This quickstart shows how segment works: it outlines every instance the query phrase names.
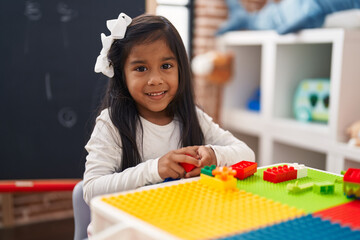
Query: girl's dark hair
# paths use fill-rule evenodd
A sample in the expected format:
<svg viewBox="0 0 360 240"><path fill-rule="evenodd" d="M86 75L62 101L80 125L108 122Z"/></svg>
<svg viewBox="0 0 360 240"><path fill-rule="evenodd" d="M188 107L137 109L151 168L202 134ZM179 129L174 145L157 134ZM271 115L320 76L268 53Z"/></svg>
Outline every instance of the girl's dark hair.
<svg viewBox="0 0 360 240"><path fill-rule="evenodd" d="M131 24L127 28L125 38L114 41L108 54L109 59L114 68L114 76L109 81L100 111L108 107L111 120L118 130L122 141L122 162L121 171L129 167L135 166L142 162L141 157L136 140L137 126L140 126L142 133L142 127L137 108L135 103L128 90L125 79L124 66L126 60L133 46L140 44L146 44L160 39L165 40L168 46L177 58L179 79L178 89L174 98L168 106L166 110L169 115L175 116L179 119L181 132L180 144L183 146L201 145L204 141L204 136L200 127L195 108L193 88L189 62L185 48L179 34L173 25L165 17L144 14L133 19Z"/></svg>

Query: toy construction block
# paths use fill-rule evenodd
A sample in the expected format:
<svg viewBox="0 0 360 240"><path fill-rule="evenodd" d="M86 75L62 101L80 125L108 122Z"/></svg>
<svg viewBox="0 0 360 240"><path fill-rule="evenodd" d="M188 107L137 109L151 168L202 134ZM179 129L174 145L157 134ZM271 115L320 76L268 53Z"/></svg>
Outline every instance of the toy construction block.
<svg viewBox="0 0 360 240"><path fill-rule="evenodd" d="M183 162L181 162L180 165L184 168L186 172L190 172L191 170L195 168L195 165Z"/></svg>
<svg viewBox="0 0 360 240"><path fill-rule="evenodd" d="M237 184L236 178L235 178L232 176L225 181L224 181L220 179L203 174L200 174L200 182L203 184L215 189L222 190L226 190L237 189L236 186L236 182Z"/></svg>
<svg viewBox="0 0 360 240"><path fill-rule="evenodd" d="M349 168L346 172L344 176L344 182L347 182L360 183L360 169L350 168Z"/></svg>
<svg viewBox="0 0 360 240"><path fill-rule="evenodd" d="M230 167L235 170L236 170L236 173L235 178L242 180L254 174L257 170L257 163L248 161L242 161L240 162L235 164Z"/></svg>
<svg viewBox="0 0 360 240"><path fill-rule="evenodd" d="M212 177L213 176L212 172L216 167L216 165L213 165L209 166L205 166L205 167L201 169L201 173Z"/></svg>
<svg viewBox="0 0 360 240"><path fill-rule="evenodd" d="M334 192L334 183L328 182L323 182L321 183L315 183L313 187L313 192L323 194L333 194Z"/></svg>
<svg viewBox="0 0 360 240"><path fill-rule="evenodd" d="M236 189L236 178L233 177L236 173L236 171L231 168L227 167L217 167L212 171L213 177L205 174L201 174L200 177L200 182L210 187L221 190L225 190Z"/></svg>
<svg viewBox="0 0 360 240"><path fill-rule="evenodd" d="M288 167L294 167L295 170L297 170L297 179L302 178L307 176L307 169L305 165L303 164L293 163L288 165L290 166Z"/></svg>
<svg viewBox="0 0 360 240"><path fill-rule="evenodd" d="M360 169L350 168L346 171L346 172L343 179L343 189L344 193L348 198L352 198L354 197L360 199Z"/></svg>
<svg viewBox="0 0 360 240"><path fill-rule="evenodd" d="M335 178L337 179L334 179L334 183L337 184L337 183L342 184L344 182L343 179L339 178Z"/></svg>
<svg viewBox="0 0 360 240"><path fill-rule="evenodd" d="M312 183L312 182L299 185L297 180L294 185L291 183L287 184L287 189L289 193L299 193L304 192L313 188L314 183Z"/></svg>
<svg viewBox="0 0 360 240"><path fill-rule="evenodd" d="M223 166L225 167L216 167L212 172L212 173L214 176L214 177L224 181L226 181L230 178L232 178L236 175L236 171L229 167Z"/></svg>
<svg viewBox="0 0 360 240"><path fill-rule="evenodd" d="M349 198L355 198L360 199L360 184L357 183L345 182L343 184L343 191L345 195Z"/></svg>
<svg viewBox="0 0 360 240"><path fill-rule="evenodd" d="M288 167L287 165L283 165L283 166L274 167L272 168L268 168L263 174L263 180L271 182L276 183L282 182L290 180L297 179L297 170L294 169L294 167Z"/></svg>
<svg viewBox="0 0 360 240"><path fill-rule="evenodd" d="M192 170L196 167L195 165L183 162L180 163L180 164L184 169L186 172L190 172ZM191 157L194 157L188 154L184 154Z"/></svg>

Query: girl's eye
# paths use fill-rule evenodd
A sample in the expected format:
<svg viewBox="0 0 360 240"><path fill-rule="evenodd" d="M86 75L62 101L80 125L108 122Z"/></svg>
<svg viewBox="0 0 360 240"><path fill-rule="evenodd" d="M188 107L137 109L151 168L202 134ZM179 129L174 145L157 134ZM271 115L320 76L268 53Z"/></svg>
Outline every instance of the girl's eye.
<svg viewBox="0 0 360 240"><path fill-rule="evenodd" d="M169 69L173 66L170 64L163 64L161 68L165 69Z"/></svg>
<svg viewBox="0 0 360 240"><path fill-rule="evenodd" d="M137 67L135 70L139 72L143 72L147 70L147 68L143 66L139 66L141 67Z"/></svg>

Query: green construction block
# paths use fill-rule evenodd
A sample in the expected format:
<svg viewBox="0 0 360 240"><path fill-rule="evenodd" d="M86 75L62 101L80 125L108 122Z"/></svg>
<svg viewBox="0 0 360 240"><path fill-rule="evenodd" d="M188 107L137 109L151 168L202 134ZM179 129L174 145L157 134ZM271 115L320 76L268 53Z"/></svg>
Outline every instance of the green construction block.
<svg viewBox="0 0 360 240"><path fill-rule="evenodd" d="M343 183L343 179L342 178L340 179L335 179L334 182L335 184L339 183Z"/></svg>
<svg viewBox="0 0 360 240"><path fill-rule="evenodd" d="M298 181L296 181L295 184L290 183L288 184L287 185L287 189L289 193L297 193L304 192L304 191L312 189L312 188L314 184L315 183L309 182L311 183L307 183L300 185L299 186Z"/></svg>
<svg viewBox="0 0 360 240"><path fill-rule="evenodd" d="M321 183L315 183L313 187L313 192L323 194L333 194L334 192L334 183L328 182L323 182Z"/></svg>
<svg viewBox="0 0 360 240"><path fill-rule="evenodd" d="M205 167L201 169L201 173L209 176L213 176L212 172L216 167L216 165L213 165L209 166L205 166Z"/></svg>

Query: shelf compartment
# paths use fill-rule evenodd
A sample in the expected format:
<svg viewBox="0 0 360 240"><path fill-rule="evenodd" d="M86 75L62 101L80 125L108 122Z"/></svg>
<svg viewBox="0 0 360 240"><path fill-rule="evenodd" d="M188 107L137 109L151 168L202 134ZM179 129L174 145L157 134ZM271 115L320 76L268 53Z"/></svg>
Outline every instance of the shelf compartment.
<svg viewBox="0 0 360 240"><path fill-rule="evenodd" d="M256 91L260 87L261 71L261 65L262 45L251 45L249 46L228 46L225 50L233 52L234 56L233 75L232 79L226 84L224 88L223 99L223 104L224 108L232 108L247 109L247 105L250 98L251 99Z"/></svg>
<svg viewBox="0 0 360 240"><path fill-rule="evenodd" d="M360 163L360 147L354 146L349 146L348 144L344 143L337 143L338 148L338 152L346 158L352 159Z"/></svg>
<svg viewBox="0 0 360 240"><path fill-rule="evenodd" d="M296 163L303 164L306 166L318 169L325 170L326 168L326 154L321 152L313 151L306 149L297 147L283 143L278 141L274 141L273 148L273 163L285 163L283 162L292 163Z"/></svg>
<svg viewBox="0 0 360 240"><path fill-rule="evenodd" d="M242 132L246 134L257 135L257 136L261 134L264 130L264 121L262 118L261 114L258 113L245 110L240 110L236 108L227 108L222 110L222 115L221 113L222 118L221 121L224 128L230 129L234 130L238 132Z"/></svg>
<svg viewBox="0 0 360 240"><path fill-rule="evenodd" d="M316 151L322 151L326 152L331 144L330 131L328 125L326 125L315 123L305 123L299 122L295 120L289 119L277 119L272 122L269 126L267 130L273 136L274 140L279 140L285 142L305 148Z"/></svg>
<svg viewBox="0 0 360 240"><path fill-rule="evenodd" d="M257 136L259 152L257 159L262 164L271 164L275 162L286 162L290 159L273 159L280 154L278 149L285 149L285 152L292 152L287 149L295 149L291 157L300 158L299 153L307 158L321 159L312 167L324 169L338 173L344 167L344 163L350 165L360 163L360 148L347 146L348 137L345 130L354 122L360 120L360 92L360 69L357 65L360 60L360 31L351 29L309 29L293 34L279 35L274 31L242 31L230 32L219 38L220 50L234 50L236 64L233 79L225 87L222 114L222 121L228 129L233 129L240 133ZM296 120L293 113L293 103L295 91L301 80L312 78L330 78L330 88L329 119L327 123L315 122L304 123ZM259 84L261 85L261 111L255 114L246 109L246 103L250 95ZM249 60L256 64L250 64Z"/></svg>
<svg viewBox="0 0 360 240"><path fill-rule="evenodd" d="M296 90L299 84L303 79L324 78L330 78L331 69L332 43L306 43L301 44L297 43L295 44L281 44L277 45L276 56L274 97L274 103L273 114L275 118L282 118L295 119L293 111L293 103ZM331 92L330 94L330 108L331 106Z"/></svg>

